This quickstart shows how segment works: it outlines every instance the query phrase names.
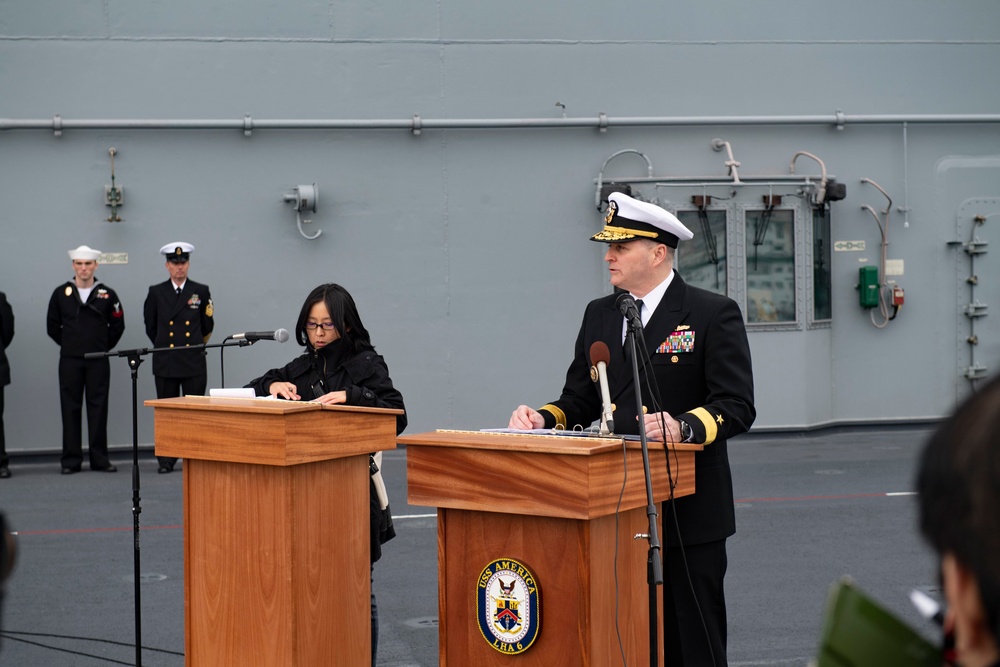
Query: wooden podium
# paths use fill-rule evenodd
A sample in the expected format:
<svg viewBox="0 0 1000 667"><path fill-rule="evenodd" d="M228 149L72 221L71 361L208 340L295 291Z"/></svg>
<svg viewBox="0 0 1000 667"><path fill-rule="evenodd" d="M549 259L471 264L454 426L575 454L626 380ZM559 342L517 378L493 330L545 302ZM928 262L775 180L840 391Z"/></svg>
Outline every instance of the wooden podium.
<svg viewBox="0 0 1000 667"><path fill-rule="evenodd" d="M647 577L648 540L633 537L648 532L644 475L639 442L629 442L624 454L620 440L581 437L440 430L401 438L397 442L407 445L408 503L438 507L439 654L441 667L536 665L600 666L621 664L623 651L628 665L649 665L649 589ZM501 558L515 559L526 566L537 580L540 628L531 647L513 655L500 651L481 629L477 608L477 589L484 567ZM694 492L694 454L702 445L679 444L669 453L676 498ZM650 443L650 465L656 503L669 497L666 458L662 443ZM658 642L662 664L662 622Z"/></svg>
<svg viewBox="0 0 1000 667"><path fill-rule="evenodd" d="M154 408L155 454L183 458L185 601L185 649L187 666L252 665L285 666L340 665L354 667L370 663L369 452L395 448L397 410L321 405L317 403L193 396L145 401Z"/></svg>

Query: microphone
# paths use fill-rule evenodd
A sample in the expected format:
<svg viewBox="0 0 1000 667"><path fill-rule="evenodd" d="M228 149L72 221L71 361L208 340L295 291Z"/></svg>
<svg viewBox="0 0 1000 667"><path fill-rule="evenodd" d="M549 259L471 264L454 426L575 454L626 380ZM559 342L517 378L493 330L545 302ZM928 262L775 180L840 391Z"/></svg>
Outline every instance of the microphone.
<svg viewBox="0 0 1000 667"><path fill-rule="evenodd" d="M607 435L614 432L613 412L615 408L610 399L610 394L607 376L607 366L610 361L610 351L608 345L602 341L596 341L590 346L591 374L592 381L599 383L602 405L602 422L601 435Z"/></svg>
<svg viewBox="0 0 1000 667"><path fill-rule="evenodd" d="M286 342L289 338L289 333L284 327L274 331L260 332L249 332L234 334L230 339L237 340L245 340L251 343L262 340L273 340L282 343Z"/></svg>
<svg viewBox="0 0 1000 667"><path fill-rule="evenodd" d="M630 294L626 292L622 292L616 299L616 305L621 313L625 316L631 327L635 329L642 329L642 323L636 302Z"/></svg>

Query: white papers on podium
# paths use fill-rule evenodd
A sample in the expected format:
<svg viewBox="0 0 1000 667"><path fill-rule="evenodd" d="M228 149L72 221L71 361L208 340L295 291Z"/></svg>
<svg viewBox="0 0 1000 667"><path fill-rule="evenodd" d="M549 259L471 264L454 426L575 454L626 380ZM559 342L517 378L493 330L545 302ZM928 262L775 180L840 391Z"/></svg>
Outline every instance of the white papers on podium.
<svg viewBox="0 0 1000 667"><path fill-rule="evenodd" d="M242 398L256 398L255 391L251 388L211 388L209 391L209 397Z"/></svg>
<svg viewBox="0 0 1000 667"><path fill-rule="evenodd" d="M498 428L484 428L478 430L481 432L496 433L519 434L574 437L585 438L601 438L606 439L636 441L640 440L639 436L635 435L621 435L615 434L601 435L598 428L591 428L580 430L550 429L524 429Z"/></svg>

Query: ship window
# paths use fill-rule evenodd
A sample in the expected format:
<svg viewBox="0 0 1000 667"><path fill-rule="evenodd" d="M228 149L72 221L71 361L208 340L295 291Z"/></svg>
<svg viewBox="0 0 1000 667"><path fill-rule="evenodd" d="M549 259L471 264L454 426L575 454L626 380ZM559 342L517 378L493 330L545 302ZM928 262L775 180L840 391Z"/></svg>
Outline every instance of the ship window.
<svg viewBox="0 0 1000 667"><path fill-rule="evenodd" d="M723 210L701 210L692 210L680 211L676 214L683 224L695 233L691 241L681 243L678 249L676 264L678 271L686 283L721 294L727 294L727 243L726 226L727 212Z"/></svg>
<svg viewBox="0 0 1000 667"><path fill-rule="evenodd" d="M795 303L796 299L795 270L794 215L793 210L768 208L746 211L747 323L784 323L796 321Z"/></svg>
<svg viewBox="0 0 1000 667"><path fill-rule="evenodd" d="M830 209L826 207L813 208L812 269L813 291L813 320L828 320L832 318L831 296L832 292L831 279L831 236Z"/></svg>

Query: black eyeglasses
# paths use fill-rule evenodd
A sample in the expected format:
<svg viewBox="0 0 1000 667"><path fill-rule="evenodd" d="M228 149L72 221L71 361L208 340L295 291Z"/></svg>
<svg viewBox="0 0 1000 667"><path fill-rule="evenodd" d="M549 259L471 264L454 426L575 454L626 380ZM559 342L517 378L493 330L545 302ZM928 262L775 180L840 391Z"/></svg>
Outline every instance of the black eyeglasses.
<svg viewBox="0 0 1000 667"><path fill-rule="evenodd" d="M306 322L304 325L307 330L313 330L319 327L327 331L334 330L335 328L335 324L331 322L315 323L317 322Z"/></svg>

